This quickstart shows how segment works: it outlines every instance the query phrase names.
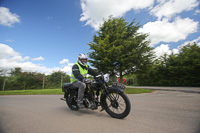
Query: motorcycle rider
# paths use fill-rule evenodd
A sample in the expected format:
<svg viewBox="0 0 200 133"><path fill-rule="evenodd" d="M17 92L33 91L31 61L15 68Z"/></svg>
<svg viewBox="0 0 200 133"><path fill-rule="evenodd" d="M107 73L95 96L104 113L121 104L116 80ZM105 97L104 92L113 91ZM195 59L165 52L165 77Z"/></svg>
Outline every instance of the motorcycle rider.
<svg viewBox="0 0 200 133"><path fill-rule="evenodd" d="M90 80L86 79L86 75L88 74L94 76L100 75L99 74L87 65L87 59L88 59L87 55L86 55L82 53L78 55L78 61L73 65L72 69L72 73L70 79L71 83L76 87L78 88L78 93L77 106L80 108L84 108L83 101L84 93L86 86L85 82L90 82L88 81Z"/></svg>

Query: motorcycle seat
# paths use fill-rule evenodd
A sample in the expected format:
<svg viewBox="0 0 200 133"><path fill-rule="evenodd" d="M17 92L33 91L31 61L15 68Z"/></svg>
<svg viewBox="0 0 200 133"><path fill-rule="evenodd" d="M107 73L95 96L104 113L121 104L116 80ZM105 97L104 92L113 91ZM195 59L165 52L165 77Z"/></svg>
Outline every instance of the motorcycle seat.
<svg viewBox="0 0 200 133"><path fill-rule="evenodd" d="M68 91L66 90L70 88L73 89L79 89L75 87L71 84L73 83L65 83L62 87L62 91L64 92Z"/></svg>
<svg viewBox="0 0 200 133"><path fill-rule="evenodd" d="M66 88L72 87L72 84L70 83L66 83L63 85L65 89Z"/></svg>

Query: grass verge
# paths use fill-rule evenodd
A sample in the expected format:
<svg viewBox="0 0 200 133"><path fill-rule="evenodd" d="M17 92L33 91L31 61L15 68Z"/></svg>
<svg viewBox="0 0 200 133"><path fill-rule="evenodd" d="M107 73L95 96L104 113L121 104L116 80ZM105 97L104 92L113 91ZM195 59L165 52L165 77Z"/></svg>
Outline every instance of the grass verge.
<svg viewBox="0 0 200 133"><path fill-rule="evenodd" d="M151 93L154 91L150 89L136 88L128 88L128 86L125 90L125 93L128 94L134 94L147 93Z"/></svg>
<svg viewBox="0 0 200 133"><path fill-rule="evenodd" d="M0 95L54 95L65 94L62 91L62 89L36 89L34 90L18 90L4 91L0 91ZM126 88L125 93L128 94L135 94L146 93L150 93L153 91L149 89L135 88Z"/></svg>
<svg viewBox="0 0 200 133"><path fill-rule="evenodd" d="M36 89L34 90L13 90L9 91L11 90L7 91L0 91L0 95L46 95L50 94L48 95L53 94L63 94L62 89Z"/></svg>

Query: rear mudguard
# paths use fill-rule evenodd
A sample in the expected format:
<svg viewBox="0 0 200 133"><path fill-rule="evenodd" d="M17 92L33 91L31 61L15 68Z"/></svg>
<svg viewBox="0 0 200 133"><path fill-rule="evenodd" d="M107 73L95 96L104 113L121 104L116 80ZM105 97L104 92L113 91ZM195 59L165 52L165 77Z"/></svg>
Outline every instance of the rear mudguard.
<svg viewBox="0 0 200 133"><path fill-rule="evenodd" d="M64 97L67 101L68 99L70 103L72 99L75 95L79 94L78 93L78 90L72 89L67 89L69 90L65 92ZM68 95L70 94L70 100L68 96Z"/></svg>
<svg viewBox="0 0 200 133"><path fill-rule="evenodd" d="M108 90L108 92L120 93L124 93L124 90L121 89L117 87L109 87ZM100 104L102 108L102 112L104 109L103 99L107 96L107 94L106 90L104 90L101 95L100 100Z"/></svg>

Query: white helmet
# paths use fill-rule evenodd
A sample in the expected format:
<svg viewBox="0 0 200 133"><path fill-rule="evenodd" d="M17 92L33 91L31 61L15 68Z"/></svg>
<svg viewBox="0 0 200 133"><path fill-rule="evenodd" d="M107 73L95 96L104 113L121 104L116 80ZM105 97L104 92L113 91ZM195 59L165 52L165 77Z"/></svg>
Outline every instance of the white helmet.
<svg viewBox="0 0 200 133"><path fill-rule="evenodd" d="M88 59L87 55L86 55L82 53L80 55L79 53L78 60L78 64L79 62L82 66L86 66L87 64L87 59Z"/></svg>

